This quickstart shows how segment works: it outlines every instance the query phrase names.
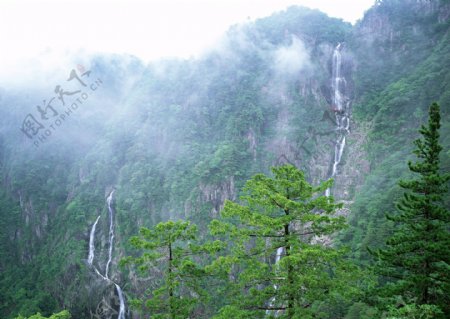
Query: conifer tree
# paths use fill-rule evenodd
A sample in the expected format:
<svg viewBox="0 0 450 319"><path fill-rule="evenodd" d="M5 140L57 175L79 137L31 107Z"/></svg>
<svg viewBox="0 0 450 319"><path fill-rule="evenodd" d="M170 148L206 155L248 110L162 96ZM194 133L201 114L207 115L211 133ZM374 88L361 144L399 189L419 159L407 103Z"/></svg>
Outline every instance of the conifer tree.
<svg viewBox="0 0 450 319"><path fill-rule="evenodd" d="M228 306L223 307L216 318L306 318L317 312L317 307L324 304L328 306L339 293L338 291L351 294L355 291L345 286L344 282L351 282L354 269L342 260L342 252L328 245L323 245L323 240L344 226L344 218L335 214L340 205L335 203L332 197L323 196L326 189L331 186L331 180L314 187L307 182L303 173L291 164L272 168L274 178L259 173L248 181L245 188L246 195L242 197L242 204L227 201L221 214L222 219L211 222L212 235L227 235L225 241L231 244L230 253L217 261L212 267L221 267L229 272L228 278L233 282L232 288L235 297Z"/></svg>
<svg viewBox="0 0 450 319"><path fill-rule="evenodd" d="M29 317L25 317L20 315L14 319L68 319L72 318L70 314L67 310L63 310L63 311L54 314L49 317L45 317L38 313Z"/></svg>
<svg viewBox="0 0 450 319"><path fill-rule="evenodd" d="M440 154L442 147L439 143L440 115L439 105L434 103L430 106L428 125L422 126L419 131L422 137L414 141L415 148L413 152L417 157L418 161L414 163L408 162L409 170L417 176L409 180L402 180L398 183L405 191L403 197L397 205L398 213L386 216L395 223L394 234L386 241L386 248L377 251L379 273L390 280L384 289L386 297L401 296L406 303L437 306L448 315L450 302L449 295L450 288L449 281L450 246L449 225L450 214L448 207L443 206L443 198L447 194L450 174L440 172Z"/></svg>
<svg viewBox="0 0 450 319"><path fill-rule="evenodd" d="M131 301L132 306L152 318L159 319L181 319L190 318L195 310L197 305L207 297L200 284L204 272L201 266L195 261L195 255L208 254L221 248L213 243L208 243L204 245L196 245L197 226L188 221L175 221L161 222L151 229L142 227L139 236L135 236L130 239L131 246L141 250L140 257L126 257L121 261L122 265L133 264L137 266L140 273L161 271L154 279L152 287L147 290L145 295Z"/></svg>

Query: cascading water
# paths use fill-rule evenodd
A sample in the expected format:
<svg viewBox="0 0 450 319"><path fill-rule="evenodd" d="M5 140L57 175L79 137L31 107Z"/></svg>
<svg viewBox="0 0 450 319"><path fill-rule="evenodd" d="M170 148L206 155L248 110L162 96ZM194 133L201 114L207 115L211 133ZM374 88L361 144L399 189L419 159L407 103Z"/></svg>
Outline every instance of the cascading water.
<svg viewBox="0 0 450 319"><path fill-rule="evenodd" d="M93 225L90 233L89 250L88 259L88 263L94 270L96 274L109 283L113 283L115 286L119 300L119 311L117 319L125 319L125 301L124 297L123 292L120 286L109 278L108 274L110 265L112 260L112 256L114 240L114 211L112 207L112 202L113 198L114 190L108 195L107 202L110 220L109 235L109 242L108 259L106 264L105 275L102 275L98 269L93 265L95 246L95 232L97 224L101 216L99 216Z"/></svg>
<svg viewBox="0 0 450 319"><path fill-rule="evenodd" d="M341 73L342 57L340 52L341 46L340 42L335 49L333 53L333 58L332 75L333 79L332 84L333 94L334 92L333 101L333 106L335 110L340 111L342 110L342 97L340 89L342 82L346 80L341 77Z"/></svg>
<svg viewBox="0 0 450 319"><path fill-rule="evenodd" d="M108 260L106 264L105 275L106 278L108 278L109 266L111 262L112 258L112 254L114 237L114 216L111 204L113 196L114 190L110 193L110 194L107 199L107 202L110 219L109 240L109 249Z"/></svg>
<svg viewBox="0 0 450 319"><path fill-rule="evenodd" d="M281 257L283 253L284 247L279 247L277 250L276 258L275 263L277 264L281 258Z"/></svg>
<svg viewBox="0 0 450 319"><path fill-rule="evenodd" d="M275 264L276 266L281 259L284 249L284 247L278 247L277 250L275 260ZM272 297L270 301L269 302L269 307L273 307L275 302L275 297ZM266 315L268 315L270 314L272 310L266 310ZM275 317L277 317L279 313L278 309L275 313ZM278 288L278 286L276 284L273 286L276 291Z"/></svg>
<svg viewBox="0 0 450 319"><path fill-rule="evenodd" d="M115 286L119 297L120 305L119 310L118 319L125 319L125 305L124 300L123 293L119 285L115 283Z"/></svg>
<svg viewBox="0 0 450 319"><path fill-rule="evenodd" d="M88 264L91 265L92 265L94 257L95 247L94 242L95 238L95 234L96 226L100 218L100 215L99 215L96 220L92 227L90 234L89 249L88 260Z"/></svg>
<svg viewBox="0 0 450 319"><path fill-rule="evenodd" d="M350 118L349 109L350 101L345 95L346 79L341 75L342 63L342 57L341 53L342 45L340 42L334 50L332 60L332 81L331 86L333 91L332 108L335 114L336 124L336 132L337 136L335 144L334 155L330 178L333 178L337 172L337 168L341 161L346 142L346 134L349 133L350 123ZM330 189L328 188L325 193L326 197L330 196Z"/></svg>

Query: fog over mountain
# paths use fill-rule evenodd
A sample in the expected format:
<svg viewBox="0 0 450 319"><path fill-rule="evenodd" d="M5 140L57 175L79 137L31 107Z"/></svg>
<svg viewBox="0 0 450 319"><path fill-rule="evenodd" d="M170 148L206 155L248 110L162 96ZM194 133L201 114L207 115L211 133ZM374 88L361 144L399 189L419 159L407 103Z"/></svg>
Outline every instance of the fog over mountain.
<svg viewBox="0 0 450 319"><path fill-rule="evenodd" d="M410 286L407 293L386 292L398 282L375 270L379 257L368 252L387 247L386 241L400 226L384 216L394 212L405 191L398 183L418 176L409 170L408 161L416 161L414 140L420 138L419 127L429 122L429 106L435 101L441 106L439 173L448 174L450 166L450 2L442 0L379 0L365 13L363 18L353 24L306 7L295 6L234 25L203 52L189 58L170 57L147 60L136 54L49 49L12 71L6 64L0 87L0 318L26 318L39 312L46 317L66 309L75 318L412 318L418 314L428 318L445 318L448 314L448 256L433 261L438 266L431 276L438 286L424 303ZM264 207L264 199L278 201L282 187L265 180L260 173L274 180L288 168L302 170L305 180L315 187L331 178L333 182L311 191L311 204L303 204L307 195L284 199L296 202L277 209ZM289 225L287 213L273 231L257 227L269 218L300 207L315 213ZM445 190L435 200L447 232L439 238L447 241L450 198ZM164 236L177 227L186 227L182 238L168 258ZM258 235L266 235L264 250L257 263L232 254L243 248L258 254ZM163 261L181 259L173 287L165 276L169 267ZM133 238L143 226L150 229L146 245ZM279 243L285 224L292 228L285 240L299 240L293 244ZM214 233L214 222L231 217L230 225ZM245 237L241 232L247 211L250 227ZM197 234L184 224L175 224L184 220L196 225ZM248 207L248 211L232 206L231 202ZM261 201L247 199L263 193ZM252 215L254 211L266 212L267 216ZM293 173L298 187L300 173ZM293 288L286 282L302 282Z"/></svg>

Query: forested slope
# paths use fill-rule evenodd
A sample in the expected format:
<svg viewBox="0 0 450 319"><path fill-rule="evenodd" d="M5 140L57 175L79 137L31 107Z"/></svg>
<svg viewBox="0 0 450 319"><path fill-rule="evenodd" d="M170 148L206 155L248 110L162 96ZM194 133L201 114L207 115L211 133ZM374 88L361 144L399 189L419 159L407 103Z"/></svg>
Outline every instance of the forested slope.
<svg viewBox="0 0 450 319"><path fill-rule="evenodd" d="M344 203L351 227L339 235L337 243L349 245L356 260L364 264L371 262L365 247L382 245L390 228L383 215L392 210L401 193L397 185L398 178L408 176L406 161L410 155L418 126L426 120L427 107L435 100L441 104L442 120L443 167L448 170L450 163L450 43L449 25L450 6L447 1L381 0L354 26L314 10L294 7L260 20L232 27L217 46L198 59L158 61L147 65L131 56L83 56L84 67L91 70L88 81L99 87L46 138L28 137L19 129L26 114L40 116L35 107L44 99L49 99L55 85L63 82L75 66L69 65L58 77L43 84L26 83L23 88L4 88L0 90L0 168L2 187L0 193L0 318L14 318L18 313L29 315L39 311L47 315L65 308L76 318L89 318L96 313L108 317L118 308L114 287L105 285L87 266L91 227L97 219L96 266L105 270L109 246L109 213L106 199L114 189L115 239L110 276L130 296L143 289L135 273L120 272L118 261L132 250L127 240L143 226L151 227L162 221L181 218L195 222L204 235L210 219L217 217L226 199L237 200L243 185L254 173L269 173L269 166L290 163L304 170L308 180L316 184L331 177L337 133L333 100L333 53L341 42L342 68L350 120L346 146L336 172L332 194ZM68 110L69 105L56 109L61 115Z"/></svg>

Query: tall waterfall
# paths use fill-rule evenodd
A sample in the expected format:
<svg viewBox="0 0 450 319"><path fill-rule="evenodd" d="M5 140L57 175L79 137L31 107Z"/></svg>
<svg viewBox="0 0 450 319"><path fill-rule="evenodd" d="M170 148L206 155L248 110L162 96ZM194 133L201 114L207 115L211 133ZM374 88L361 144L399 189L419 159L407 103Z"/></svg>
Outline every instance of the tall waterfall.
<svg viewBox="0 0 450 319"><path fill-rule="evenodd" d="M114 190L108 195L107 202L110 223L109 232L109 240L108 259L106 264L105 275L101 274L99 270L93 265L95 246L95 232L97 224L100 218L99 215L92 227L90 234L89 249L88 260L88 264L92 267L96 274L109 283L111 283L115 286L119 300L119 311L117 319L125 319L125 299L121 287L116 283L110 279L108 275L110 266L112 259L113 248L114 240L114 210L112 206L112 202L113 198Z"/></svg>
<svg viewBox="0 0 450 319"><path fill-rule="evenodd" d="M332 76L333 80L332 81L332 87L334 95L333 98L333 107L338 111L342 111L342 97L340 87L346 80L341 77L342 57L340 52L341 48L341 43L339 43L335 49L333 53L333 57Z"/></svg>
<svg viewBox="0 0 450 319"><path fill-rule="evenodd" d="M278 247L277 250L275 258L275 266L276 268L279 261L280 261L284 250L284 247ZM276 299L275 297L272 297L269 302L269 307L273 307ZM274 310L266 310L266 315L270 315L270 313ZM278 310L274 312L275 317L277 317L280 311ZM273 286L276 291L278 288L278 287L275 283Z"/></svg>
<svg viewBox="0 0 450 319"><path fill-rule="evenodd" d="M119 297L120 305L118 317L118 319L125 319L125 304L124 300L123 293L119 285L115 283L115 286Z"/></svg>
<svg viewBox="0 0 450 319"><path fill-rule="evenodd" d="M94 244L95 236L95 232L96 226L100 218L100 215L99 215L96 220L92 227L90 234L89 249L88 260L88 264L91 265L92 265L94 257L95 246Z"/></svg>
<svg viewBox="0 0 450 319"><path fill-rule="evenodd" d="M114 239L114 215L113 210L111 204L113 198L114 190L113 190L108 197L107 200L108 209L110 218L109 239L109 249L108 260L106 264L105 275L106 278L108 278L109 266L111 262L112 258L113 245Z"/></svg>
<svg viewBox="0 0 450 319"><path fill-rule="evenodd" d="M335 114L336 130L336 136L333 161L330 178L334 178L337 172L337 168L341 161L346 143L346 134L349 133L350 123L350 100L345 96L346 80L341 74L342 64L342 57L341 53L342 45L340 42L333 51L332 64L332 77L331 86L333 91L332 108ZM325 193L326 197L330 196L330 189L328 188Z"/></svg>

